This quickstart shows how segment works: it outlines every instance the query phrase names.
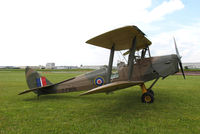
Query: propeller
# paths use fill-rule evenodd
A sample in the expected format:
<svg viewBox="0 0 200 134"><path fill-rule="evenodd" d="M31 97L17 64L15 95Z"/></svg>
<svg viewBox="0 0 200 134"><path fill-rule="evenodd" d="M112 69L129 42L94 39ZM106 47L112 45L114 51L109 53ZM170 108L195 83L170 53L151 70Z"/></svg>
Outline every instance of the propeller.
<svg viewBox="0 0 200 134"><path fill-rule="evenodd" d="M178 56L178 61L182 74L185 80L185 76L182 64L181 59L182 57L180 55L177 47L175 38L173 38L174 40L175 47L177 58Z"/></svg>

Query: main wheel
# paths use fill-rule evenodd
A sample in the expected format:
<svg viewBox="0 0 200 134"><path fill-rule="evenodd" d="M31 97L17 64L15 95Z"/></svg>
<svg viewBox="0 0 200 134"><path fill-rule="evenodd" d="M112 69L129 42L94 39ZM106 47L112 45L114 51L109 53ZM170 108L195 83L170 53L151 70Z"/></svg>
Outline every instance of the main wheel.
<svg viewBox="0 0 200 134"><path fill-rule="evenodd" d="M141 101L144 103L153 103L154 99L154 97L151 93L147 92L143 94L141 98Z"/></svg>

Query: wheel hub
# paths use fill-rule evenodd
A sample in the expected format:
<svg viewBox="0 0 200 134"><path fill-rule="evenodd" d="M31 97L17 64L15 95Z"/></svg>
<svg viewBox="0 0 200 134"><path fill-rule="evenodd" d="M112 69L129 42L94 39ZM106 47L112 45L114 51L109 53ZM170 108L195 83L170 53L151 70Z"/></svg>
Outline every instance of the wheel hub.
<svg viewBox="0 0 200 134"><path fill-rule="evenodd" d="M149 96L145 96L145 100L146 102L150 102L151 101L151 97Z"/></svg>

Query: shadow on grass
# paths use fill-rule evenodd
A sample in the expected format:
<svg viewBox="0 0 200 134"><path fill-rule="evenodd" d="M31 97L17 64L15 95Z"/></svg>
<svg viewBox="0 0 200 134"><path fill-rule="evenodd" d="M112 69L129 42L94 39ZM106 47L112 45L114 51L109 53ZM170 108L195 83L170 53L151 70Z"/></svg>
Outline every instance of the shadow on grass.
<svg viewBox="0 0 200 134"><path fill-rule="evenodd" d="M29 97L31 98L26 98L22 100L27 101L47 101L58 100L62 100L73 99L77 98L77 96L73 96L59 95L41 95L38 99L37 95L33 96Z"/></svg>
<svg viewBox="0 0 200 134"><path fill-rule="evenodd" d="M80 92L69 94L56 94L46 95L40 96L38 100L36 95L29 98L24 99L24 101L29 101L43 103L50 101L49 102L56 102L63 104L64 101L66 106L67 105L76 105L80 107L76 109L79 110L88 111L89 108L92 112L91 115L98 116L96 115L102 116L106 116L104 117L110 116L115 118L124 114L131 114L129 115L138 114L148 114L160 112L166 109L166 105L169 105L173 102L169 102L170 97L174 97L167 94L167 95L161 92L155 93L155 98L154 103L150 104L145 104L141 102L141 92L137 90L132 90L124 91L126 90L123 91L116 92L113 94L107 95L103 94L99 94L84 96L79 96ZM174 99L175 98L171 98L173 101ZM84 105L87 104L89 105Z"/></svg>
<svg viewBox="0 0 200 134"><path fill-rule="evenodd" d="M68 93L70 94L57 94L41 95L38 99L37 95L31 96L29 97L31 98L26 98L22 100L27 101L47 101L60 100L64 100L62 101L70 100L68 101L76 99L77 100L83 100L81 101L88 100L92 100L90 101L99 100L103 100L101 99L107 100L112 99L108 97L106 98L107 95L97 94L99 95L93 95L83 96L79 96L79 94L75 93L77 94L72 94Z"/></svg>
<svg viewBox="0 0 200 134"><path fill-rule="evenodd" d="M172 110L176 107L177 108L179 107L175 105L174 104L174 100L177 99L173 97L175 96L169 94L165 94L161 92L155 93L155 98L154 103L148 104L142 103L141 100L141 93L135 90L136 91L130 91L119 94L113 97L111 101L113 101L114 102L110 103L106 101L102 102L103 104L99 106L98 106L96 113L101 113L101 115L108 116L112 115L112 117L115 117L123 116L125 115L123 114L127 114L134 115L132 114L141 115L149 115L157 113L161 113ZM124 116L129 116L130 115L126 115Z"/></svg>
<svg viewBox="0 0 200 134"><path fill-rule="evenodd" d="M41 101L58 100L74 100L74 99L82 101L109 101L114 100L119 103L123 103L126 104L130 102L132 104L144 104L142 103L141 102L141 95L142 95L140 91L136 90L127 90L129 91L125 91L119 92L117 91L112 94L109 94L107 95L103 93L98 94L94 94L85 96L79 96L81 92L72 93L58 94L41 95L38 99L37 95L32 95L28 98L22 99L25 101ZM157 95L159 94L155 93L155 100L153 101L157 102L157 98L162 98L171 97L166 95L161 93L161 94Z"/></svg>

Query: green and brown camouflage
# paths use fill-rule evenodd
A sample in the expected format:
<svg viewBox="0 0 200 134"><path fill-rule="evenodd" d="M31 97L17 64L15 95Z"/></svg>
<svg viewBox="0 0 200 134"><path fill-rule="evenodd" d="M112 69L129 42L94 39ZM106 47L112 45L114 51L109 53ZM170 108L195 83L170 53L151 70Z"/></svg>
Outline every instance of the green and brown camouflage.
<svg viewBox="0 0 200 134"><path fill-rule="evenodd" d="M36 79L42 77L38 73L31 68L27 67L25 72L27 84L30 89L23 92L18 95L34 91L38 96L40 95L71 92L89 90L81 94L82 95L97 93L101 93L103 92L107 93L132 86L139 85L141 88L143 93L142 96L142 102L149 103L153 103L153 94L152 87L161 76L163 79L170 75L176 74L179 70L178 65L179 64L182 70L182 65L180 59L180 55L176 54L161 56L151 57L150 52L149 46L152 43L146 38L144 33L140 29L135 26L127 26L122 28L116 29L93 38L87 41L87 43L109 49L111 49L110 59L108 67L104 67L100 69L69 79L53 84L48 80L46 78L46 85L41 87L37 87L37 83ZM127 50L126 54L129 54L129 59L128 64L123 63L118 66L117 72L112 74L112 65L114 53L115 50ZM155 80L149 88L145 87L144 83L148 81ZM135 56L135 51L141 51L141 56ZM185 79L184 72L182 72ZM177 48L176 46L176 51L178 51Z"/></svg>
<svg viewBox="0 0 200 134"><path fill-rule="evenodd" d="M32 69L28 67L27 67L25 71L25 73L27 84L30 89L31 90L27 90L21 93L20 94L20 95L26 93L30 91L34 91L36 93L40 95L48 94L61 93L72 92L77 91L88 90L94 88L98 86L95 82L96 79L100 78L103 80L101 85L106 84L106 78L107 68L105 67L98 70L93 71L73 78L71 78L55 84L53 84L47 79L46 78L47 84L48 85L41 87L37 87L37 83L36 79L41 77L37 72Z"/></svg>
<svg viewBox="0 0 200 134"><path fill-rule="evenodd" d="M107 84L106 80L107 74L107 67L84 74L55 84L52 84L47 78L47 86L42 87L38 88L37 87L36 79L41 77L37 72L32 69L28 67L27 67L25 72L27 83L27 84L31 90L32 89L36 88L35 93L37 93L41 95L46 94L62 93L71 92L77 91L88 90L98 87L98 86L95 82L95 81L98 77L103 78L103 85ZM145 82L150 81L159 77L163 77L164 78L170 75L172 75L178 72L178 59L176 55L166 55L168 56L163 56L147 58L139 59L137 61L135 65L134 63L134 69L131 81L141 81ZM125 81L128 81L128 66L124 64L124 65L117 70L118 72L114 74L111 80L111 82Z"/></svg>

